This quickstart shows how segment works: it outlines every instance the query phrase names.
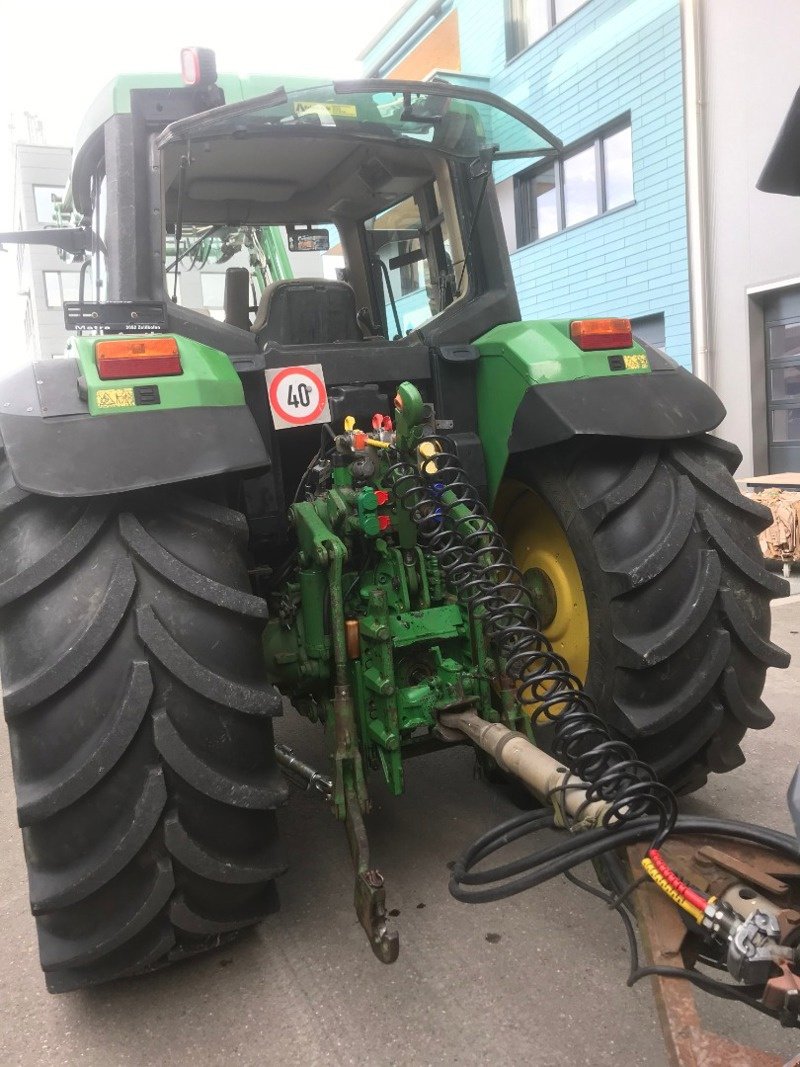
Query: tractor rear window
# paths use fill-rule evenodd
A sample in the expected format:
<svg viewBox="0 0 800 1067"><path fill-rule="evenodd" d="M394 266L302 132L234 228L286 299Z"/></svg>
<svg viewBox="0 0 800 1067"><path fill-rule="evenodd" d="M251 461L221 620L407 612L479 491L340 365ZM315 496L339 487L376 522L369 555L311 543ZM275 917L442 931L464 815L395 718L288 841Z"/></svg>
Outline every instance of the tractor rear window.
<svg viewBox="0 0 800 1067"><path fill-rule="evenodd" d="M167 296L179 305L248 330L254 321L263 291L270 283L287 277L336 278L344 265L337 229L328 223L323 227L329 234L328 251L289 251L286 228L278 226L235 226L212 225L182 227L179 244L175 231L167 234L165 251Z"/></svg>

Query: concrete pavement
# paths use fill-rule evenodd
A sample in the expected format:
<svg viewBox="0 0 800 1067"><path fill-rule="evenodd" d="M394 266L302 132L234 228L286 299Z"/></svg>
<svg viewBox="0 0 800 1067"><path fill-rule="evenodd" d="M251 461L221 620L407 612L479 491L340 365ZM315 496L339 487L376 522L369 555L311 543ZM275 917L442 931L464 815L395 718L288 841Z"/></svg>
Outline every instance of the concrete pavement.
<svg viewBox="0 0 800 1067"><path fill-rule="evenodd" d="M46 993L38 965L33 921L29 914L21 841L15 818L8 748L4 730L0 752L0 1065L34 1065L278 1064L283 1065L527 1064L543 1067L571 1064L662 1067L666 1062L652 994L646 981L628 991L625 943L618 919L563 879L496 905L465 906L447 893L448 863L474 836L515 812L508 798L474 778L472 754L460 748L410 763L407 797L397 800L376 789L376 813L369 819L375 859L386 875L390 908L397 909L402 955L392 968L375 961L352 911L352 878L344 833L317 799L294 792L282 823L292 869L281 882L283 909L239 944L144 979L125 980L96 990L54 997ZM778 717L772 729L746 738L747 763L683 804L683 810L751 819L790 831L784 791L800 756L800 720L796 697L800 675L800 597L775 605L773 639L793 653L795 667L769 675L767 701ZM704 1022L722 1032L788 1058L800 1049L800 1031L784 1031L772 1021L717 1000L703 998ZM322 732L301 720L280 723L277 736L322 768Z"/></svg>

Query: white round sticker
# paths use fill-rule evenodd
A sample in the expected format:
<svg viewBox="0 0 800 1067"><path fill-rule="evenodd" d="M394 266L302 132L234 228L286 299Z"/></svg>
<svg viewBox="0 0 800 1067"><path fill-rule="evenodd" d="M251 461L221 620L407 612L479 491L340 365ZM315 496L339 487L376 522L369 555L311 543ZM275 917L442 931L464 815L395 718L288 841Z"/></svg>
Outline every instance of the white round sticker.
<svg viewBox="0 0 800 1067"><path fill-rule="evenodd" d="M268 394L276 428L284 428L330 421L328 401L321 365L289 367L267 372Z"/></svg>

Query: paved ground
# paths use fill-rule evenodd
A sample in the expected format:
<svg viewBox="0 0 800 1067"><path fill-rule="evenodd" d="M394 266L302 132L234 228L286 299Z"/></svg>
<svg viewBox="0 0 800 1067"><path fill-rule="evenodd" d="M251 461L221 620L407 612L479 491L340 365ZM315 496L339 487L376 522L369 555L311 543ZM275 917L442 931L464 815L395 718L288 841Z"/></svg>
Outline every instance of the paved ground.
<svg viewBox="0 0 800 1067"><path fill-rule="evenodd" d="M22 851L14 816L8 749L3 739L0 762L0 1064L50 1065L261 1064L267 1065L530 1064L539 1067L573 1064L661 1067L666 1063L651 992L645 982L630 991L625 986L626 962L619 922L567 882L554 883L501 904L470 907L454 902L447 893L447 863L472 837L513 812L509 801L473 778L471 755L462 749L421 759L410 767L408 798L398 801L381 794L371 823L375 854L388 879L390 907L399 909L402 955L393 968L381 965L371 955L350 906L352 880L344 835L317 800L296 793L283 821L293 867L282 883L283 910L236 947L143 980L128 980L96 991L55 997L46 994L37 964L33 923L28 912ZM750 818L789 830L783 795L800 753L796 692L800 673L800 597L775 607L774 639L792 651L797 667L770 677L768 699L778 718L772 730L748 738L748 765L709 786L691 810ZM800 1048L800 1038L757 1016L708 999L706 1021L722 1031L788 1057ZM282 723L280 736L313 759L320 760L321 738L307 723Z"/></svg>

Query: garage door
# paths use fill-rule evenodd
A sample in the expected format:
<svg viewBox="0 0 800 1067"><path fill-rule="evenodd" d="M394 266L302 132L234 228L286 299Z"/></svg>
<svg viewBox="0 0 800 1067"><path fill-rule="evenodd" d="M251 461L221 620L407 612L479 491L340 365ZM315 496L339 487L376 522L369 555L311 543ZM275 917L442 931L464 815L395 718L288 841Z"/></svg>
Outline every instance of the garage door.
<svg viewBox="0 0 800 1067"><path fill-rule="evenodd" d="M800 290L784 291L765 304L766 356L769 457L769 473L778 473L800 471Z"/></svg>

